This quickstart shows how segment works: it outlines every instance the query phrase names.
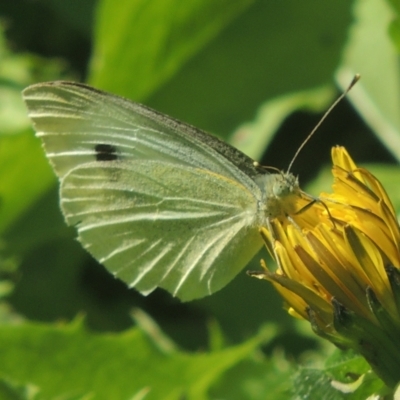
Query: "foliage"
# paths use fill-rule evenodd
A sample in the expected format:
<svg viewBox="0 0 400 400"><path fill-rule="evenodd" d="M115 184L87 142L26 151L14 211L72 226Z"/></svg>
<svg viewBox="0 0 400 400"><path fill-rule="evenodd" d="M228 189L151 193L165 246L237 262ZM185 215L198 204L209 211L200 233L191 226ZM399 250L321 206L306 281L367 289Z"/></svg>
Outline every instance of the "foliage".
<svg viewBox="0 0 400 400"><path fill-rule="evenodd" d="M183 305L160 290L144 298L111 277L74 242L74 230L66 228L59 211L56 180L30 127L19 91L30 83L59 79L82 80L102 89L136 100L222 137L267 165L286 169L294 153L336 95L334 81L346 87L355 71L363 76L349 96L361 118L345 100L333 112L296 160L292 171L299 174L304 187L308 180L311 194L330 186L329 173L320 165L329 163L329 148L335 144L345 145L358 163L370 162L399 210L398 168L388 164L400 158L399 75L397 59L400 42L397 1L363 0L326 2L288 0L277 2L258 0L201 0L182 2L175 0L72 1L48 0L10 2L0 0L2 31L0 38L0 229L2 233L0 268L2 279L0 317L0 399L182 399L228 398L233 399L295 398L360 399L385 390L362 359L337 351L328 362L323 361L333 351L311 334L308 327L285 314L280 299L266 283L250 279L244 272L224 289L210 297ZM132 308L143 309L152 319L141 316L132 318ZM248 269L259 269L259 258L269 258L263 251ZM271 324L267 330L261 328L268 320Z"/></svg>

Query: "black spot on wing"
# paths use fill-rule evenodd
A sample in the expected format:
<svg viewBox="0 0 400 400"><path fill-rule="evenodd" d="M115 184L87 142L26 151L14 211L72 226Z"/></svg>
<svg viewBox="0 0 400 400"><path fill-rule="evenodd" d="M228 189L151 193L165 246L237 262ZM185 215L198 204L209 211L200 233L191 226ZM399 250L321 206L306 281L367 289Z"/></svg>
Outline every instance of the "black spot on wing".
<svg viewBox="0 0 400 400"><path fill-rule="evenodd" d="M95 147L96 156L96 160L99 161L113 161L118 159L118 156L117 151L115 146L108 144L97 144Z"/></svg>

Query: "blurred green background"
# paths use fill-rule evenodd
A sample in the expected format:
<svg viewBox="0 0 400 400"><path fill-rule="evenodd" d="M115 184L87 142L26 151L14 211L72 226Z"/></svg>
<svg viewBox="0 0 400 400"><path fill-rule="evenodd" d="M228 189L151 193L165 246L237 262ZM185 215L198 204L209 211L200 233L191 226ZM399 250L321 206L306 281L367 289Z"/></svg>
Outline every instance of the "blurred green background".
<svg viewBox="0 0 400 400"><path fill-rule="evenodd" d="M0 384L0 395L10 393L36 399L60 398L171 399L193 398L262 399L268 393L283 399L289 398L294 361L324 356L324 347L307 327L287 315L281 300L268 283L247 277L246 269L258 269L261 257L273 268L273 264L264 251L225 288L210 297L184 304L159 289L145 298L116 279L80 248L74 229L66 227L58 206L58 185L28 121L19 92L31 83L58 79L80 81L142 103L219 136L266 165L286 169L300 144L357 71L363 77L348 97L337 106L296 160L292 172L299 175L302 187L314 195L330 187L330 147L344 144L358 164L367 165L383 182L398 210L400 204L399 173L396 163L400 158L399 74L398 57L400 30L397 18L398 1L369 0L324 2L289 0L190 0L97 0L0 0L0 228L2 233L0 267L2 274L0 293L2 297L0 336ZM125 351L114 351L109 342L100 344L118 377L101 378L101 364L91 352L77 362L86 339L77 340L75 350L68 354L69 338L74 335L93 335L94 341L111 338ZM139 365L123 357L144 347L129 335L136 335L135 321L171 361L166 368L152 352ZM267 322L277 330L266 339L259 331ZM143 310L167 336L161 334L137 309ZM238 350L231 360L217 352ZM222 366L211 374L216 354ZM202 372L187 367L204 362ZM66 378L75 364L77 376ZM60 343L46 337L61 334ZM31 371L38 362L42 366L36 374ZM164 339L174 351L165 351ZM190 371L185 379L179 376L184 370ZM199 354L211 359L198 361ZM133 341L128 347L127 334ZM70 359L70 365L59 360Z"/></svg>

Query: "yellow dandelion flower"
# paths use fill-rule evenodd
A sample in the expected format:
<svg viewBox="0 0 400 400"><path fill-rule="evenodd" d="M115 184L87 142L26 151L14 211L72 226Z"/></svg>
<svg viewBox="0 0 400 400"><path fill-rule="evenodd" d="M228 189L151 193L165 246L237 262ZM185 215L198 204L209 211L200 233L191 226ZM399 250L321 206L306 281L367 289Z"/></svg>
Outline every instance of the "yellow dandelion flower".
<svg viewBox="0 0 400 400"><path fill-rule="evenodd" d="M400 250L400 229L393 206L379 181L367 170L356 166L344 147L335 147L332 151L334 185L332 193L322 193L315 204L306 208L309 199L301 199L298 206L305 209L285 219L271 221L270 229L262 228L261 233L270 252L277 260L278 268L275 272L270 272L263 263L263 272L250 274L271 281L285 300L291 315L309 320L314 331L342 348L352 348L361 353L386 383L393 386L400 380L400 359L397 343L400 336Z"/></svg>

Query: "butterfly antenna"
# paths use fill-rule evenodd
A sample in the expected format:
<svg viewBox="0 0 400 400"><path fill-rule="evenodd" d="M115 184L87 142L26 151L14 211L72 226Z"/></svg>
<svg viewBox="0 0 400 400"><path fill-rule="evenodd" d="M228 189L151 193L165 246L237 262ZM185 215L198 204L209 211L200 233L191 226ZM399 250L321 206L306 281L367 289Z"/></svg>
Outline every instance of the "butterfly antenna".
<svg viewBox="0 0 400 400"><path fill-rule="evenodd" d="M327 117L336 106L347 94L358 81L361 77L360 74L355 74L351 82L347 88L328 109L314 128L311 132L302 143L297 150L290 163L287 172L290 172L292 166L297 157L301 151L314 134L318 129Z"/></svg>

